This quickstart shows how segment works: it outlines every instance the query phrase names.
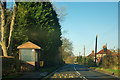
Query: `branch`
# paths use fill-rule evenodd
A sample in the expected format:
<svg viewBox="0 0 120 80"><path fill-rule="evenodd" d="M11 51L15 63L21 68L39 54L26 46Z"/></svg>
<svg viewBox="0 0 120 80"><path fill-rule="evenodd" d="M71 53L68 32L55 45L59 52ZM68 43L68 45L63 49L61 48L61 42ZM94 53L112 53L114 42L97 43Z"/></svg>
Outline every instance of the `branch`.
<svg viewBox="0 0 120 80"><path fill-rule="evenodd" d="M0 42L1 47L2 45L1 40Z"/></svg>
<svg viewBox="0 0 120 80"><path fill-rule="evenodd" d="M0 7L2 11L2 3L0 1ZM0 44L1 46L1 41ZM1 19L1 21L2 21L2 20ZM1 25L2 27L2 24ZM1 27L0 26L0 28L1 28Z"/></svg>
<svg viewBox="0 0 120 80"><path fill-rule="evenodd" d="M0 7L2 10L2 3L0 1Z"/></svg>
<svg viewBox="0 0 120 80"><path fill-rule="evenodd" d="M10 29L9 37L8 40L9 38L8 45L7 49L10 47L12 35L13 33L13 31L14 27L13 29L15 18L17 10L18 3L16 2L15 1L15 6L13 12L13 14L11 22Z"/></svg>

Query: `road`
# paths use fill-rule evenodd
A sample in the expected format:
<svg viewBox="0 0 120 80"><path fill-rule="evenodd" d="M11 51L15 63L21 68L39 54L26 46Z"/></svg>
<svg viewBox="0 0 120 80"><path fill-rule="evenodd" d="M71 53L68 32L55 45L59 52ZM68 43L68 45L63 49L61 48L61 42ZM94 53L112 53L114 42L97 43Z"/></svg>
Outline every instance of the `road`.
<svg viewBox="0 0 120 80"><path fill-rule="evenodd" d="M75 80L119 80L119 79L113 76L106 74L102 73L89 69L86 67L82 65L73 64L70 64L66 65L60 68L54 72L48 75L45 79L46 80L52 80L57 79L55 80L62 79L60 80L66 79L64 80L68 79L66 80L72 80L70 79Z"/></svg>

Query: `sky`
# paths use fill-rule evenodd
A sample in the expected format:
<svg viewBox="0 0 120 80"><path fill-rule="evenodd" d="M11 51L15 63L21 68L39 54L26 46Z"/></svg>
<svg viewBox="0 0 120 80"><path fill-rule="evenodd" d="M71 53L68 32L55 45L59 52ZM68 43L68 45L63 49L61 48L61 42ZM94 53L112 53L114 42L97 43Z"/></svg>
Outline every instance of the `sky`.
<svg viewBox="0 0 120 80"><path fill-rule="evenodd" d="M84 53L84 45L85 47L85 52L86 56L90 54L93 51L91 50L95 50L95 45L96 33L98 36L98 41L97 52L101 50L104 44L105 45L107 42L107 48L110 49L117 49L118 47L118 2L53 2L53 5L57 7L58 8L64 8L63 12L62 13L67 15L64 18L63 17L64 21L60 22L62 28L62 32L67 31L67 33L62 33L64 37L68 38L73 44L73 52L75 56L78 56L80 51L80 55L83 55ZM11 6L10 4L9 6Z"/></svg>
<svg viewBox="0 0 120 80"><path fill-rule="evenodd" d="M110 49L117 49L118 47L118 3L116 2L54 2L53 4L58 8L64 7L65 8L66 8L64 12L62 13L68 14L64 17L64 21L62 22L60 22L62 29L62 31L67 31L66 35L64 32L63 35L61 35L69 39L73 44L73 52L75 56L78 56L80 51L80 55L83 55L84 53L84 45L85 47L85 52L86 56L90 54L93 51L91 50L95 50L95 45L96 33L98 36L98 40L97 44L98 44L97 48L97 52L101 50L104 44L105 45L107 42L107 48Z"/></svg>

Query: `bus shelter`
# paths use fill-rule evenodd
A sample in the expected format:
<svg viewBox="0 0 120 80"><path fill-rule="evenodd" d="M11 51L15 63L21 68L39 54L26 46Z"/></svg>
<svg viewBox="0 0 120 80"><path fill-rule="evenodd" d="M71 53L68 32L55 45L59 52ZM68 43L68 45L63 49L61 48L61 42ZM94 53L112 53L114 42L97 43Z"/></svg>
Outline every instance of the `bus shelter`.
<svg viewBox="0 0 120 80"><path fill-rule="evenodd" d="M17 47L18 50L19 48L19 67L20 71L33 71L39 69L40 65L40 50L41 48L37 45L29 41L30 42L27 42Z"/></svg>

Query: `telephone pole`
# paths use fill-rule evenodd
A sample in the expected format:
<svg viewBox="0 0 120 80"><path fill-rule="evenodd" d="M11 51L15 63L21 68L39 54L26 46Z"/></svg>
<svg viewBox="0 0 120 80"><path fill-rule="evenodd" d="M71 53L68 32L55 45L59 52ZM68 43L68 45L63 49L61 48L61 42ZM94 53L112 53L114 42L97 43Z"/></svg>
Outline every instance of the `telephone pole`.
<svg viewBox="0 0 120 80"><path fill-rule="evenodd" d="M84 46L84 66L85 64L85 44Z"/></svg>
<svg viewBox="0 0 120 80"><path fill-rule="evenodd" d="M96 38L95 49L95 67L96 65L96 61L97 57L96 59L97 51L97 35L96 33Z"/></svg>
<svg viewBox="0 0 120 80"><path fill-rule="evenodd" d="M79 52L79 56L80 58L80 53L82 52Z"/></svg>
<svg viewBox="0 0 120 80"><path fill-rule="evenodd" d="M85 57L85 44L84 46L84 59Z"/></svg>

